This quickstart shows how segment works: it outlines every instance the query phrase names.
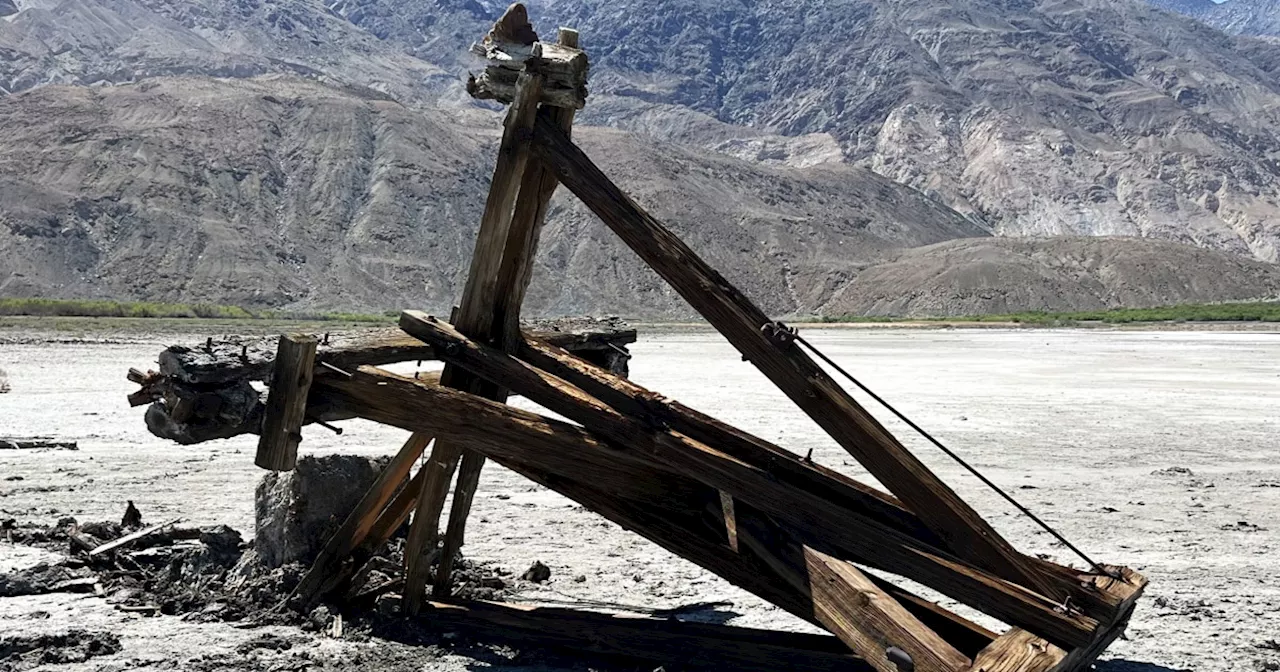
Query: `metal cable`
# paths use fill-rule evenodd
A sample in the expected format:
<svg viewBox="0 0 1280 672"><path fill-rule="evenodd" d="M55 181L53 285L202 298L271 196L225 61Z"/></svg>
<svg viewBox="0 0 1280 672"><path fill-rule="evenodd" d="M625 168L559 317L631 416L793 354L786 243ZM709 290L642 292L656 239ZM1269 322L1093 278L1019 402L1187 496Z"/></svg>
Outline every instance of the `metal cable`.
<svg viewBox="0 0 1280 672"><path fill-rule="evenodd" d="M1054 529L958 455L870 389L851 374L802 337L793 329L783 327L790 336L880 404L959 464L1045 530L1090 565L1099 573L1114 578L1121 578L1093 560Z"/></svg>

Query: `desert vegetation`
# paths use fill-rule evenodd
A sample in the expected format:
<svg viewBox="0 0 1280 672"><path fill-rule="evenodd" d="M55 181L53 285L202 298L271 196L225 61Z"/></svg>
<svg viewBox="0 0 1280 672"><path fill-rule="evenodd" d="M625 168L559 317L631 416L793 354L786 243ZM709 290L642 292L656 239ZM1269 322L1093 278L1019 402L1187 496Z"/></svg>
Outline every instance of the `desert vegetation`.
<svg viewBox="0 0 1280 672"><path fill-rule="evenodd" d="M350 322L388 322L399 313L394 311L381 314L364 314L356 313L258 310L235 306L208 304L197 304L37 298L0 298L0 315L10 316L164 318L275 320L335 321Z"/></svg>

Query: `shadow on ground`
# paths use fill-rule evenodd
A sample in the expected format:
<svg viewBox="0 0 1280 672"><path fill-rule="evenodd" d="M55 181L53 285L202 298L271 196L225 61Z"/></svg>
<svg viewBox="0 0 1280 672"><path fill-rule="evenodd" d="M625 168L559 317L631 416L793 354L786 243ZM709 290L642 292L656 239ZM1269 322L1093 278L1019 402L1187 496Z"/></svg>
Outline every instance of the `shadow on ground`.
<svg viewBox="0 0 1280 672"><path fill-rule="evenodd" d="M1095 666L1096 672L1193 672L1184 668L1177 668L1151 663L1117 659L1100 661Z"/></svg>

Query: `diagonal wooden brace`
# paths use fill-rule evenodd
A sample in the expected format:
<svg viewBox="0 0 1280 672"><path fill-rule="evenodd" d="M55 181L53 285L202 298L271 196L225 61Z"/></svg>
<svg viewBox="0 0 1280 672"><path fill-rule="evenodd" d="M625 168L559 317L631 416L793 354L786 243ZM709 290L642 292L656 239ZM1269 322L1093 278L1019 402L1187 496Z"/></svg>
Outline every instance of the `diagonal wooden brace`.
<svg viewBox="0 0 1280 672"><path fill-rule="evenodd" d="M783 331L769 328L774 322L667 228L633 202L559 129L549 123L536 123L533 143L535 155L552 167L560 181L592 211L752 363L930 527L956 554L980 567L1061 602L1068 596L1035 564L1017 551L965 502L904 447L794 343L778 336Z"/></svg>
<svg viewBox="0 0 1280 672"><path fill-rule="evenodd" d="M713 448L662 423L644 426L567 381L463 336L448 324L413 310L401 315L401 328L436 348L449 361L490 380L499 380L513 391L583 425L590 430L622 446L638 449L684 474L693 475L737 498L753 503L805 530L814 545L834 544L859 561L918 580L965 601L956 591L984 590L993 577L981 578L982 572L970 573L959 561L933 545L931 536L905 512L894 508L894 503L871 491L855 488L774 446L766 450L764 442L750 444L768 457L740 452L736 454L722 452L719 440ZM1015 587L1008 588L1012 601L1005 606L985 606L987 610L1015 609L1034 593ZM1109 623L1118 615L1099 607L1097 615L1085 614L1086 623ZM968 589L955 585L961 574L976 583ZM1026 616L1006 616L1007 611L993 614L1015 623ZM1054 603L1037 595L1042 609L1053 610ZM967 603L984 610L971 592ZM1080 596L1092 594L1075 585L1071 588ZM1066 641L1084 641L1084 634Z"/></svg>

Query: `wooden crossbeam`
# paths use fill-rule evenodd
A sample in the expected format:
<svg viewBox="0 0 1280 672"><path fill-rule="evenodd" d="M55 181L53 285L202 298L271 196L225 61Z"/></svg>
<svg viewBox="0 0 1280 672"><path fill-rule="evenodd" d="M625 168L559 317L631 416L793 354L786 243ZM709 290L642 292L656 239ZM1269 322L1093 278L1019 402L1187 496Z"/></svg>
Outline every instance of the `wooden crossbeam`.
<svg viewBox="0 0 1280 672"><path fill-rule="evenodd" d="M466 338L447 324L415 311L406 311L401 318L401 328L437 347L450 362L492 381L501 380L504 387L578 423L609 441L655 459L673 471L693 477L786 522L800 531L805 542L823 550L840 549L853 559L916 580L1008 622L1021 625L1056 642L1076 646L1091 640L1099 622L1088 617L1060 613L1054 602L984 572L877 521L847 511L803 489L778 484L765 471L671 430L649 430L569 383L496 350Z"/></svg>
<svg viewBox="0 0 1280 672"><path fill-rule="evenodd" d="M638 206L604 175L597 166L552 123L536 123L532 146L538 157L553 168L559 180L725 337L737 349L918 516L961 557L1004 578L1060 601L1068 597L1041 570L1016 550L950 488L912 454L780 330L771 328L772 320L661 223Z"/></svg>
<svg viewBox="0 0 1280 672"><path fill-rule="evenodd" d="M851 511L859 512L925 544L948 551L952 550L894 497L814 462L803 459L787 450L683 405L618 376L532 334L528 334L516 353L517 357L580 388L614 408L653 427L667 427L708 445L712 445L732 456L764 470L777 481L820 496ZM1101 623L1111 623L1124 613L1147 580L1126 568L1111 568L1127 577L1122 582L1106 576L1060 566L1044 560L1029 557L1060 589L1068 594L1073 605Z"/></svg>
<svg viewBox="0 0 1280 672"><path fill-rule="evenodd" d="M487 455L499 454L526 461L536 459L555 473L598 476L622 460L655 473L641 477L619 477L614 487L626 498L654 497L654 501L682 502L687 496L670 490L697 474L697 486L706 490L706 503L719 515L718 488L795 528L801 540L817 549L914 579L989 614L1071 648L1092 640L1099 622L1075 613L1062 613L1055 603L875 523L798 489L779 485L761 470L679 435L639 431L623 417L564 383L530 367L525 375L536 385L511 377L505 381L542 405L592 427L590 432L469 395L423 384L365 367L351 378L326 379L326 387L349 391L343 400L359 416L408 429L430 429L443 439L465 441ZM717 528L723 536L723 520L717 515ZM533 451L550 451L556 454L531 456ZM537 424L540 434L530 431Z"/></svg>
<svg viewBox="0 0 1280 672"><path fill-rule="evenodd" d="M737 553L729 549L719 514L719 501L715 490L637 456L622 453L581 429L457 391L436 387L365 368L350 379L329 376L318 384L327 402L343 405L358 416L409 429L428 430L467 445L523 475L569 497L600 514L796 614L819 624L811 598L790 589L787 582L773 574L770 563L747 551ZM970 640L991 635L958 617L940 618L936 607L882 580L873 579L878 587L948 639ZM739 512L740 525L744 515L752 526L771 525L756 512ZM589 485L575 479L588 479Z"/></svg>

